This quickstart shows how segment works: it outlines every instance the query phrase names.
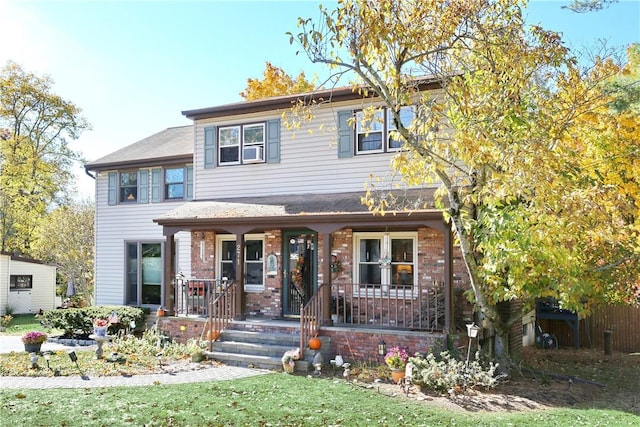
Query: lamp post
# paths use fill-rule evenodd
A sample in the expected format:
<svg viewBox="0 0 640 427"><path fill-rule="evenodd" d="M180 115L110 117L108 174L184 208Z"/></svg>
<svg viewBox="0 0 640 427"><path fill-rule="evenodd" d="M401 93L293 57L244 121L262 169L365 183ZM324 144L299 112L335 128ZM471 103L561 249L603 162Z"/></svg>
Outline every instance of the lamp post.
<svg viewBox="0 0 640 427"><path fill-rule="evenodd" d="M377 348L378 350L378 354L381 356L385 356L386 348L386 343L381 339L378 344Z"/></svg>
<svg viewBox="0 0 640 427"><path fill-rule="evenodd" d="M466 324L468 336L468 351L467 355L466 364L467 370L469 366L470 357L471 343L474 338L477 338L478 334L481 328L474 323L470 324Z"/></svg>

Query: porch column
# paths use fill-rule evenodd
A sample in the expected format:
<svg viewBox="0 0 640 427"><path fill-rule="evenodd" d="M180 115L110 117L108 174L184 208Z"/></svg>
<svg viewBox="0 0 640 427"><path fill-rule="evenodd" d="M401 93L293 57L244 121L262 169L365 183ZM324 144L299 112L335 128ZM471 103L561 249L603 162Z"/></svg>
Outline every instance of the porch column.
<svg viewBox="0 0 640 427"><path fill-rule="evenodd" d="M237 288L235 303L235 315L234 320L245 320L244 310L246 298L244 288L244 252L245 240L244 233L236 233L236 277L235 276L236 283L236 290Z"/></svg>
<svg viewBox="0 0 640 427"><path fill-rule="evenodd" d="M164 255L164 299L164 308L168 313L173 314L175 307L175 296L174 283L176 266L174 265L175 255L175 242L174 233L166 236Z"/></svg>
<svg viewBox="0 0 640 427"><path fill-rule="evenodd" d="M333 324L331 317L331 284L332 280L331 271L331 250L332 244L331 237L331 233L327 232L322 233L323 245L323 259L322 268L324 287L322 288L323 292L321 296L322 306L322 317L321 324L324 326L332 326Z"/></svg>
<svg viewBox="0 0 640 427"><path fill-rule="evenodd" d="M444 237L444 248L445 266L444 270L445 276L445 284L444 288L445 294L445 332L450 333L454 333L453 302L453 235L450 227L445 222Z"/></svg>

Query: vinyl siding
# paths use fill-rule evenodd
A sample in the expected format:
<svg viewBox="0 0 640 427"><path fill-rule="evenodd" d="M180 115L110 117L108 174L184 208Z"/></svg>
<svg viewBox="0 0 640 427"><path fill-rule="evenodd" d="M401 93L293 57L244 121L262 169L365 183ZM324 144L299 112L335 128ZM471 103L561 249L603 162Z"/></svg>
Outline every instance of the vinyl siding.
<svg viewBox="0 0 640 427"><path fill-rule="evenodd" d="M40 309L45 310L50 310L55 308L56 278L56 267L42 264L12 260L10 263L10 275L32 275L31 306L31 313L37 313Z"/></svg>
<svg viewBox="0 0 640 427"><path fill-rule="evenodd" d="M361 105L346 104L334 105L330 108L323 108L319 110L313 123L306 129L299 130L294 133L281 124L280 163L265 163L223 166L205 169L203 161L204 157L204 129L209 126L219 126L264 121L280 117L281 112L277 111L269 115L252 114L230 120L219 119L213 120L203 120L196 123L195 166L195 199L200 200L216 198L289 194L322 194L338 192L362 191L371 174L378 176L389 174L391 170L389 164L393 153L381 153L355 156L350 158L338 158L337 147L337 112L341 110L362 108ZM317 130L321 123L323 130ZM313 133L306 131L313 128Z"/></svg>
<svg viewBox="0 0 640 427"><path fill-rule="evenodd" d="M125 300L125 242L165 242L166 238L162 233L162 227L153 223L153 219L182 204L186 201L179 201L143 204L125 204L109 206L107 202L107 180L108 172L102 172L97 175L96 190L96 212L95 227L96 239L95 262L95 301L97 305L123 304ZM179 232L175 237L179 264L177 270L188 276L190 275L190 234L186 232Z"/></svg>
<svg viewBox="0 0 640 427"><path fill-rule="evenodd" d="M5 310L9 302L10 282L10 272L9 268L10 256L6 255L0 255L0 315L5 315Z"/></svg>

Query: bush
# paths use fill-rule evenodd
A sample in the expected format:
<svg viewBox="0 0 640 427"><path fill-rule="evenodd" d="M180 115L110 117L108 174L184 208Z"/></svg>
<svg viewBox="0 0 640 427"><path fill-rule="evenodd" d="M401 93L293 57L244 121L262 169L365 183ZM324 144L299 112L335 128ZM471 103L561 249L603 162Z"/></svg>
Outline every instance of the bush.
<svg viewBox="0 0 640 427"><path fill-rule="evenodd" d="M114 351L125 354L134 354L150 356L154 356L161 352L164 358L180 358L188 356L198 351L202 351L202 348L197 340L190 340L185 344L181 344L173 341L168 337L164 336L155 329L149 329L143 333L140 338L133 335L125 335L114 338L111 344Z"/></svg>
<svg viewBox="0 0 640 427"><path fill-rule="evenodd" d="M144 312L141 308L122 306L94 306L90 307L62 309L58 309L45 311L41 317L42 326L63 330L65 336L86 336L93 333L93 320L97 318L108 318L112 311L116 313L119 321L109 327L109 334L115 334L120 330L130 328L131 322L135 322L136 328L144 324Z"/></svg>
<svg viewBox="0 0 640 427"><path fill-rule="evenodd" d="M465 360L458 360L452 357L448 351L444 351L437 356L431 353L424 356L417 356L409 359L413 366L412 378L412 382L421 387L432 390L443 392L447 392L452 389L479 388L491 389L497 385L497 380L494 375L498 365L491 362L486 370L481 364L476 353L475 360L471 360L467 369Z"/></svg>

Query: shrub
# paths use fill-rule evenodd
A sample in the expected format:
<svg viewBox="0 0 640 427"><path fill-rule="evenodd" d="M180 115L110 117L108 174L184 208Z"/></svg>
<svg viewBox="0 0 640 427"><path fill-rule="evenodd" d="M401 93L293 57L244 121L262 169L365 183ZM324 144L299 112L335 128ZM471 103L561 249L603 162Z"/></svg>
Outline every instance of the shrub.
<svg viewBox="0 0 640 427"><path fill-rule="evenodd" d="M41 317L41 323L47 327L64 330L64 336L88 335L93 332L93 320L97 318L108 318L114 311L118 317L118 323L112 323L109 328L109 334L115 334L120 330L130 328L131 322L135 322L136 327L143 325L144 321L144 312L141 308L124 306L94 306L90 307L62 309L58 309L45 311Z"/></svg>
<svg viewBox="0 0 640 427"><path fill-rule="evenodd" d="M202 348L197 340L190 340L185 344L181 344L173 341L168 337L164 336L155 329L149 329L142 334L139 338L133 335L125 335L114 338L111 344L114 351L125 354L134 354L151 356L155 356L160 353L166 358L180 358L188 356Z"/></svg>
<svg viewBox="0 0 640 427"><path fill-rule="evenodd" d="M488 368L484 368L479 361L478 354L476 354L475 360L470 361L467 369L465 360L458 360L452 357L448 351L444 351L437 356L431 353L424 356L417 356L409 359L413 366L412 377L412 382L417 385L424 388L437 391L446 392L452 389L479 388L491 389L497 385L497 380L494 375L498 365L490 363Z"/></svg>

